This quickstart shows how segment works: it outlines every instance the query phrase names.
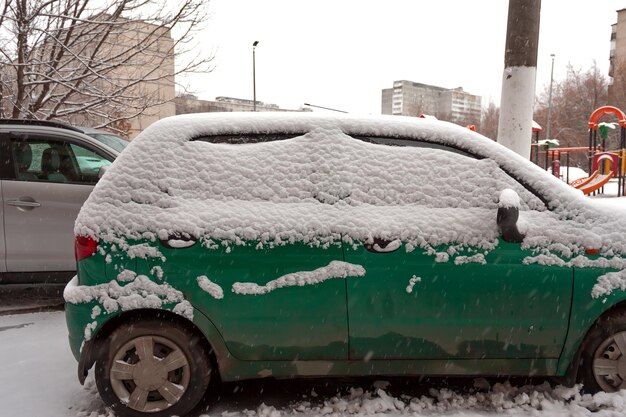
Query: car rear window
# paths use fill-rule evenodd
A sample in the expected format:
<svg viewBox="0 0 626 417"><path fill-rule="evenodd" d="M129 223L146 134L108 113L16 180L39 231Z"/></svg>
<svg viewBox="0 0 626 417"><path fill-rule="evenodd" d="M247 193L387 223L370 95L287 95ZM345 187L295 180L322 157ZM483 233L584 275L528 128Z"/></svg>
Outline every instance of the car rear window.
<svg viewBox="0 0 626 417"><path fill-rule="evenodd" d="M248 133L221 135L200 136L192 139L192 141L201 141L211 143L218 143L238 145L243 144L270 142L291 139L304 135L307 132L300 132L298 133ZM465 151L452 147L421 140L398 138L367 136L360 136L350 135L354 138L365 142L391 146L405 146L447 150L467 156L472 157L477 157ZM482 159L480 156L476 159Z"/></svg>
<svg viewBox="0 0 626 417"><path fill-rule="evenodd" d="M239 134L203 136L193 138L192 141L199 141L213 143L234 144L232 145L257 143L270 142L291 139L302 135L305 133L270 133L258 134L243 133Z"/></svg>

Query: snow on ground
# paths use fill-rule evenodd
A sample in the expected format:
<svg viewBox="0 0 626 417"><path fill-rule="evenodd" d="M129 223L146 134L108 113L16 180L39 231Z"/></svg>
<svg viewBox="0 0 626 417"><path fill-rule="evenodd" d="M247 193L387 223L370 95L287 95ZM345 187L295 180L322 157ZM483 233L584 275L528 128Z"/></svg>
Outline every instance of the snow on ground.
<svg viewBox="0 0 626 417"><path fill-rule="evenodd" d="M62 417L89 416L93 411L105 413L104 407L95 390L93 379L86 388L81 386L77 378L77 364L69 348L67 333L63 312L46 312L8 316L0 316L0 415L8 417Z"/></svg>
<svg viewBox="0 0 626 417"><path fill-rule="evenodd" d="M604 186L604 192L590 197L597 202L599 202L603 205L606 205L612 207L626 207L626 197L617 197L618 183L616 179L613 179Z"/></svg>
<svg viewBox="0 0 626 417"><path fill-rule="evenodd" d="M570 166L569 169L569 182L582 178L588 177L590 175L586 171L578 167ZM560 177L564 182L568 177L568 167L563 164L560 168ZM552 174L552 167L548 167L546 171Z"/></svg>
<svg viewBox="0 0 626 417"><path fill-rule="evenodd" d="M609 417L625 416L626 412L626 390L615 394L584 395L576 388L551 387L545 383L536 385L516 386L505 381L469 380L467 384L444 388L442 383L421 381L417 378L389 378L393 382L355 379L347 381L337 379L285 381L262 380L242 383L223 384L215 395L208 398L203 410L196 413L195 417L219 416L224 417L350 416L355 415L476 417L492 416L581 417L586 416ZM80 386L76 374L76 363L69 350L63 312L44 312L0 317L0 415L15 417L114 417L113 413L107 410L98 396L92 375L88 379L85 387Z"/></svg>

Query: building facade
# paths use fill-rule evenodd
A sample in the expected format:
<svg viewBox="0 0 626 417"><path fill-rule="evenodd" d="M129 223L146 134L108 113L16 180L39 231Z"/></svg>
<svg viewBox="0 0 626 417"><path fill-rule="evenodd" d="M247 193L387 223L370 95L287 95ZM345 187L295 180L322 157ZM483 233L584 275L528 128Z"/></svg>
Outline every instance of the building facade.
<svg viewBox="0 0 626 417"><path fill-rule="evenodd" d="M609 100L609 104L614 105L626 111L626 9L617 10L617 23L612 25L612 29L610 42L611 46L610 50L609 87L608 92Z"/></svg>
<svg viewBox="0 0 626 417"><path fill-rule="evenodd" d="M120 135L132 139L153 123L163 118L175 115L175 65L174 42L169 29L141 21L128 21L120 18L120 29L110 35L112 40L103 57L123 57L123 64L116 65L109 73L101 88L104 94L122 88L126 97L124 101L112 100L109 108L104 111L108 117L97 118L90 114L76 115L70 120L74 124L91 126L103 123L107 119L120 119L111 126Z"/></svg>
<svg viewBox="0 0 626 417"><path fill-rule="evenodd" d="M463 125L473 124L478 125L481 119L482 109L482 97L465 92L462 88L449 89L405 80L394 81L392 88L382 90L381 110L382 114L391 115L416 116L423 114L431 115L440 119Z"/></svg>
<svg viewBox="0 0 626 417"><path fill-rule="evenodd" d="M151 124L161 118L174 115L175 80L174 44L169 27L102 14L54 31L41 30L41 39L35 42L24 65L16 57L0 59L0 117L30 117L46 120L61 120L77 126L105 128L121 136L132 138ZM24 83L18 73L21 66L34 75L29 83Z"/></svg>
<svg viewBox="0 0 626 417"><path fill-rule="evenodd" d="M179 96L174 99L175 111L176 114L200 113L207 112L249 112L254 111L254 101L252 100L228 97L220 96L213 101L205 100L200 100L194 95L187 94ZM269 104L256 100L256 111L261 112L283 112L312 111L308 108L292 109L284 109L275 104Z"/></svg>

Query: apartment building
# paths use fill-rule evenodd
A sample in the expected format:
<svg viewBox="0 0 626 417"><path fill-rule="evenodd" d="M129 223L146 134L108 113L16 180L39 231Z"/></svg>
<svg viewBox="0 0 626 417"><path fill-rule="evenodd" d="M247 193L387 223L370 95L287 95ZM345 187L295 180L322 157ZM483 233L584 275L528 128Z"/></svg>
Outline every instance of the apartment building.
<svg viewBox="0 0 626 417"><path fill-rule="evenodd" d="M610 42L611 46L610 51L610 61L609 76L610 76L608 93L609 99L609 104L614 105L626 111L626 9L617 10L617 22L612 25L612 29Z"/></svg>
<svg viewBox="0 0 626 417"><path fill-rule="evenodd" d="M381 110L382 114L393 115L416 116L423 114L433 115L439 119L463 125L480 123L482 110L482 97L465 92L461 87L451 89L405 80L393 82L393 87L382 90Z"/></svg>
<svg viewBox="0 0 626 417"><path fill-rule="evenodd" d="M41 77L40 83L49 89L47 105L35 110L37 118L52 118L80 126L93 127L105 126L119 135L132 138L157 120L175 114L174 98L175 94L174 43L169 28L142 21L129 20L120 17L110 22L100 16L98 20L82 22L62 32L67 38L65 46L67 50L51 70L44 54L57 45L50 35L31 53L42 58L29 61L29 71L38 74L53 74L47 77ZM0 77L4 77L5 85L15 84L16 76L0 69ZM22 99L21 107L26 108L37 99ZM44 90L44 86L31 91L31 96L36 97ZM10 101L5 99L2 106L4 115Z"/></svg>
<svg viewBox="0 0 626 417"><path fill-rule="evenodd" d="M175 115L174 49L174 42L168 29L140 21L126 21L120 17L120 29L109 34L108 48L101 55L102 60L110 56L123 63L115 66L103 79L92 82L89 88L94 88L94 82L102 95L120 88L125 90L123 106L114 99L101 111L109 118L120 119L113 125L131 140L151 124L162 118ZM105 117L99 119L91 113L72 116L70 121L75 124L89 126L97 125L103 122ZM119 56L126 57L123 61Z"/></svg>

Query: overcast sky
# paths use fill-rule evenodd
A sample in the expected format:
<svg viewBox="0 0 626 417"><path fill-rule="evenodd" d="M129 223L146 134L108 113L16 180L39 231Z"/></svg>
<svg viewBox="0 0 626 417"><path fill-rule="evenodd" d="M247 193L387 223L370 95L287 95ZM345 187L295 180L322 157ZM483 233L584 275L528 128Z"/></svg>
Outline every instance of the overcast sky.
<svg viewBox="0 0 626 417"><path fill-rule="evenodd" d="M403 79L450 88L462 86L465 91L482 96L484 105L491 99L499 105L504 56L508 0L379 0L210 0L211 16L201 42L206 51L215 53L215 68L211 73L194 76L186 81L199 98L211 100L218 96L252 99L252 43L257 40L256 63L257 100L287 108L297 108L307 103L358 113L380 114L381 89L391 87L394 81ZM591 67L594 58L604 74L608 71L611 25L617 21L617 10L626 8L626 0L542 0L538 64L537 91L541 91L550 79L551 52L555 54L555 79L564 78L568 62L584 68Z"/></svg>

